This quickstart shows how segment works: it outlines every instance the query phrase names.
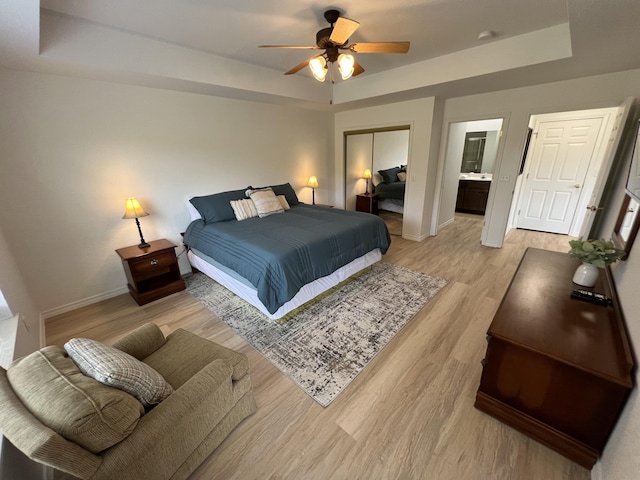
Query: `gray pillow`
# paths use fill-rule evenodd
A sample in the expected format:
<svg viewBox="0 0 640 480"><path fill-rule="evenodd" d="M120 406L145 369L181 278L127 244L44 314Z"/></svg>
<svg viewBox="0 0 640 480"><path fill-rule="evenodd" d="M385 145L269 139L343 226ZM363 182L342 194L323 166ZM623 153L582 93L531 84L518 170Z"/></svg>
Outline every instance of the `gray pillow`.
<svg viewBox="0 0 640 480"><path fill-rule="evenodd" d="M402 171L400 167L392 167L392 168L384 170L379 170L378 173L382 176L384 184L385 183L393 183L398 181L398 179L397 174Z"/></svg>
<svg viewBox="0 0 640 480"><path fill-rule="evenodd" d="M206 196L197 197L193 197L188 201L197 209L205 223L211 223L236 219L235 215L230 203L234 200L246 199L245 190L247 189L223 192Z"/></svg>
<svg viewBox="0 0 640 480"><path fill-rule="evenodd" d="M63 347L84 374L106 385L120 389L132 395L140 401L145 408L149 408L160 402L173 393L173 389L157 371L134 357L114 347L108 346L93 340L82 338L76 338L68 341Z"/></svg>

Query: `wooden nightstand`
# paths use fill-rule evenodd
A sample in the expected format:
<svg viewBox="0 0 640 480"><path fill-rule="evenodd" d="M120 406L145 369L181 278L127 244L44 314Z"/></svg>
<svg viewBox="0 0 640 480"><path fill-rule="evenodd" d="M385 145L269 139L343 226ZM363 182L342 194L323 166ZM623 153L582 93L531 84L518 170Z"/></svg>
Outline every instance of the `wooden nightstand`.
<svg viewBox="0 0 640 480"><path fill-rule="evenodd" d="M161 298L173 293L184 290L186 286L181 276L175 250L176 245L165 239L149 241L150 247L141 249L136 245L115 250L121 258L128 282L128 289L139 306Z"/></svg>
<svg viewBox="0 0 640 480"><path fill-rule="evenodd" d="M358 194L356 200L356 211L374 214L377 215L378 213L378 193L369 193L367 194Z"/></svg>

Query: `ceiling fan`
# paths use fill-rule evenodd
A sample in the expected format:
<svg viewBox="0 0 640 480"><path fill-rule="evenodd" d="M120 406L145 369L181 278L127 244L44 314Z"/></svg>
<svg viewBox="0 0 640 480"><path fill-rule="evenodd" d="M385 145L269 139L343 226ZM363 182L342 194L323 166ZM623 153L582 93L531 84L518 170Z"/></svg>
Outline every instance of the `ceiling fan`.
<svg viewBox="0 0 640 480"><path fill-rule="evenodd" d="M364 68L358 63L350 53L340 53L341 50L357 53L407 53L411 43L407 41L389 42L373 42L349 44L349 37L356 31L360 24L355 21L341 16L338 10L331 9L324 12L324 17L331 26L318 31L316 35L316 46L276 45L260 45L260 48L277 48L296 49L325 50L322 54L313 56L287 71L285 75L294 74L309 65L315 78L320 81L324 81L328 70L327 63L337 62L339 70L343 79L358 75L364 72Z"/></svg>

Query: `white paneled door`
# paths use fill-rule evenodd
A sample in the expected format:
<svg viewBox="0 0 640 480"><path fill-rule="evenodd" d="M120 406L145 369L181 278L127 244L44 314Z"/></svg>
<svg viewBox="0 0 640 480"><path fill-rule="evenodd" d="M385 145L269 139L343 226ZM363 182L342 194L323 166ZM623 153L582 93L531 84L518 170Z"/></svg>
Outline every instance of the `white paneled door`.
<svg viewBox="0 0 640 480"><path fill-rule="evenodd" d="M603 122L603 118L587 118L585 119L541 122L534 134L533 144L524 175L524 182L518 214L517 227L521 228L563 234L568 234L582 193L587 172L594 155L599 132Z"/></svg>

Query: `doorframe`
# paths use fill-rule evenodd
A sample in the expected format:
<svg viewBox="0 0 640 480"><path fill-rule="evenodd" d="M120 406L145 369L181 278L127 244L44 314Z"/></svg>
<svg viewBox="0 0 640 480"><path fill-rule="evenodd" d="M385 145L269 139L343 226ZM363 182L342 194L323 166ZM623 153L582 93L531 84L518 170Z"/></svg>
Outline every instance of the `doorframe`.
<svg viewBox="0 0 640 480"><path fill-rule="evenodd" d="M510 116L510 112L500 112L492 114L483 114L460 117L444 118L444 127L442 130L438 162L436 181L437 189L433 204L432 219L430 227L430 236L436 236L439 228L440 209L444 187L444 174L447 155L450 128L451 124L462 123L496 119L502 119L501 133L496 154L496 158L494 168L494 176L491 182L481 237L481 241L483 244L486 237L486 227L488 223L486 220L490 218L495 194L495 186L494 182L498 181L497 174L502 166L503 155L509 124Z"/></svg>
<svg viewBox="0 0 640 480"><path fill-rule="evenodd" d="M616 117L620 106L594 109L575 110L551 113L531 114L529 118L528 127L533 129L533 132L521 174L517 176L510 210L508 223L505 235L512 229L517 228L517 212L522 206L522 194L524 182L524 176L529 172L531 156L537 139L537 131L541 123L553 121L564 121L579 120L591 118L602 118L602 124L594 148L594 153L586 174L584 185L574 212L568 236L577 237L586 216L585 211L595 187L598 175L606 154L608 139L610 138Z"/></svg>

